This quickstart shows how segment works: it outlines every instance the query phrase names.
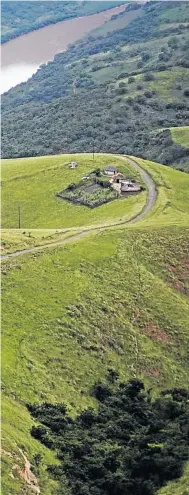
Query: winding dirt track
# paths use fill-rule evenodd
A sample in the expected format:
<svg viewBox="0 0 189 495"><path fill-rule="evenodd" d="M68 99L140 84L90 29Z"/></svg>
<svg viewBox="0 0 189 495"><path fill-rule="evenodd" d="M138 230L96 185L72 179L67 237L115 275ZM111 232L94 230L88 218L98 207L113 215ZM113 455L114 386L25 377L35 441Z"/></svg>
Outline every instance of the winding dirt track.
<svg viewBox="0 0 189 495"><path fill-rule="evenodd" d="M67 244L75 240L77 240L95 231L99 231L106 230L111 227L126 224L130 224L135 223L143 219L149 212L153 207L156 201L157 192L156 191L156 186L150 175L143 169L132 159L128 157L123 157L119 156L119 159L127 159L130 164L139 172L142 180L145 184L147 188L148 192L147 199L145 206L141 212L138 215L127 221L120 223L111 224L110 226L92 227L86 230L62 240L49 243L41 246L37 246L30 248L1 256L1 260L5 260L10 258L14 258L26 254L31 253L35 253L43 250L47 248L51 248L62 245Z"/></svg>

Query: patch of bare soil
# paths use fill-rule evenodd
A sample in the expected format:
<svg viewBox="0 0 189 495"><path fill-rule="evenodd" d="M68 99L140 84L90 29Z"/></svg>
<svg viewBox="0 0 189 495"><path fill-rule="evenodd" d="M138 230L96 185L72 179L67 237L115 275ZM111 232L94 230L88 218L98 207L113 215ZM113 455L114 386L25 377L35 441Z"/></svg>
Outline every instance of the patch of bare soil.
<svg viewBox="0 0 189 495"><path fill-rule="evenodd" d="M143 374L147 377L154 378L152 377L157 378L158 378L160 374L160 370L158 368L150 369L152 368L148 368L144 370L143 369Z"/></svg>
<svg viewBox="0 0 189 495"><path fill-rule="evenodd" d="M19 449L24 461L24 466L23 468L18 465L19 464L14 464L12 470L12 475L19 475L27 484L29 488L30 486L31 493L38 495L40 494L40 490L36 476L32 472L30 468L31 466L29 461L24 453Z"/></svg>
<svg viewBox="0 0 189 495"><path fill-rule="evenodd" d="M145 333L152 337L154 340L159 341L168 342L169 338L168 334L163 330L158 327L158 326L153 323L148 323L150 324L146 324L146 325L143 329L144 333Z"/></svg>
<svg viewBox="0 0 189 495"><path fill-rule="evenodd" d="M168 265L168 270L172 273L171 282L172 287L182 293L189 295L189 288L187 287L189 280L189 259L187 258L182 258L178 266L176 267L172 265Z"/></svg>

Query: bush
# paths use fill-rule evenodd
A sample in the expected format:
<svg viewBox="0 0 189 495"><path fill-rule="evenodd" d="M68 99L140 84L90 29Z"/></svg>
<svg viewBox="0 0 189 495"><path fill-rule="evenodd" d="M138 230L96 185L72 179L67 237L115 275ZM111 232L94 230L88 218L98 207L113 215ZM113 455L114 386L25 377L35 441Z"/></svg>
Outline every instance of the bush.
<svg viewBox="0 0 189 495"><path fill-rule="evenodd" d="M143 65L144 65L142 60L140 60L137 64L137 68L139 69L143 67Z"/></svg>
<svg viewBox="0 0 189 495"><path fill-rule="evenodd" d="M184 91L184 95L185 97L189 97L189 88L186 88Z"/></svg>
<svg viewBox="0 0 189 495"><path fill-rule="evenodd" d="M147 91L144 92L145 97L148 98L152 98L153 95L152 92L147 90Z"/></svg>
<svg viewBox="0 0 189 495"><path fill-rule="evenodd" d="M151 81L155 80L155 76L151 73L150 72L145 74L144 75L144 80L147 81Z"/></svg>
<svg viewBox="0 0 189 495"><path fill-rule="evenodd" d="M128 79L128 84L135 82L135 77L134 76L130 76Z"/></svg>
<svg viewBox="0 0 189 495"><path fill-rule="evenodd" d="M142 56L142 61L145 62L149 60L150 58L150 54L148 53L144 53Z"/></svg>

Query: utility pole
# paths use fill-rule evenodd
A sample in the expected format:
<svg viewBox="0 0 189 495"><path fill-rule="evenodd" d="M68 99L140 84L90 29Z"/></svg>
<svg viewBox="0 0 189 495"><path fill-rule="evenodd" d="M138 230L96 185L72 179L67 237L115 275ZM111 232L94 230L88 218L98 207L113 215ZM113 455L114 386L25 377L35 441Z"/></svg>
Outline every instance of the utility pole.
<svg viewBox="0 0 189 495"><path fill-rule="evenodd" d="M18 228L20 229L21 228L21 224L20 211L20 206L18 203Z"/></svg>

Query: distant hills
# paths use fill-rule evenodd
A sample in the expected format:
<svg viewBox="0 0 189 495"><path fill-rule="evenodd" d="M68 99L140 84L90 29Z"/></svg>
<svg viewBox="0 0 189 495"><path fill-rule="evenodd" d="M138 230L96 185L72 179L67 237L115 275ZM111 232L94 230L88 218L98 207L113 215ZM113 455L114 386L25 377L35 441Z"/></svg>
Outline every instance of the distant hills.
<svg viewBox="0 0 189 495"><path fill-rule="evenodd" d="M3 157L30 156L71 152L89 152L94 141L95 151L108 152L128 153L151 159L186 170L189 170L189 146L187 140L178 142L172 131L166 133L160 130L184 127L186 136L189 118L189 2L150 2L142 6L135 3L126 6L126 10L68 49L66 53L57 55L54 61L43 67L26 83L11 90L2 97L2 121L3 125L2 148ZM24 133L21 131L24 121Z"/></svg>
<svg viewBox="0 0 189 495"><path fill-rule="evenodd" d="M16 37L60 21L77 17L92 14L126 3L124 0L87 1L82 2L78 1L63 1L57 0L53 1L29 0L29 3L23 0L11 1L2 0L1 5L1 43L4 43Z"/></svg>

